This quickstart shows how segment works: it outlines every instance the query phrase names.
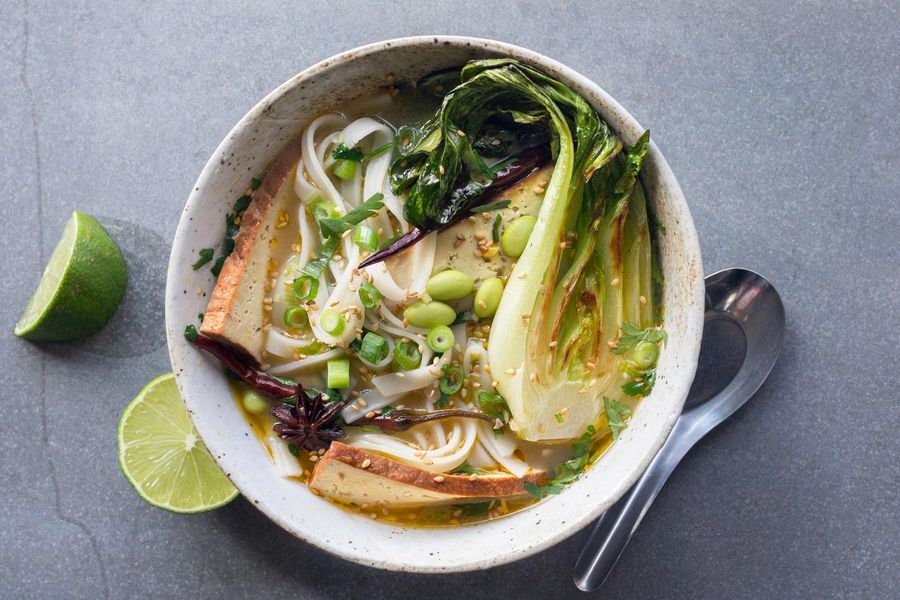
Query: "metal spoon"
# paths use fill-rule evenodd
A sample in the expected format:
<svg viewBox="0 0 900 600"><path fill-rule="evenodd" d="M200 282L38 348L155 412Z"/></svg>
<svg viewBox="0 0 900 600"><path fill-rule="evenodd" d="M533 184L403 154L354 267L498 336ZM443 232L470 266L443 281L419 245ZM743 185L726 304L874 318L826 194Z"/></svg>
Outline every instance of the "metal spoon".
<svg viewBox="0 0 900 600"><path fill-rule="evenodd" d="M574 583L582 591L593 591L603 584L638 525L675 467L695 443L744 404L757 391L771 371L781 349L785 323L784 310L779 294L764 277L747 269L731 268L706 276L706 303L704 329L696 378L689 393L685 408L660 451L634 486L600 518L574 568Z"/></svg>

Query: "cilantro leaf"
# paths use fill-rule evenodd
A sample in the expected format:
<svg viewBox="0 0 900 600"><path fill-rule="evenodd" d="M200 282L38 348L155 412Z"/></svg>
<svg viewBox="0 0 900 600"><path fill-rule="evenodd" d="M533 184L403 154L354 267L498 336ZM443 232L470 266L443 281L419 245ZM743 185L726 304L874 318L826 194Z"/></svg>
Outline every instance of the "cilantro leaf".
<svg viewBox="0 0 900 600"><path fill-rule="evenodd" d="M460 516L479 516L487 514L491 505L491 501L485 502L473 503L454 505L450 508L461 511Z"/></svg>
<svg viewBox="0 0 900 600"><path fill-rule="evenodd" d="M383 194L379 192L373 195L359 206L340 217L336 218L323 218L319 220L319 226L324 237L334 237L338 236L344 232L351 229L373 215L383 207Z"/></svg>
<svg viewBox="0 0 900 600"><path fill-rule="evenodd" d="M354 162L362 162L364 157L363 151L357 147L350 149L344 143L340 143L332 150L331 155L333 159L346 160Z"/></svg>
<svg viewBox="0 0 900 600"><path fill-rule="evenodd" d="M644 373L640 381L629 381L621 386L624 392L631 396L639 396L644 397L649 396L656 382L656 370L652 369Z"/></svg>
<svg viewBox="0 0 900 600"><path fill-rule="evenodd" d="M482 411L493 419L498 419L504 423L508 422L510 417L510 412L506 400L500 395L482 390L477 393L477 399Z"/></svg>
<svg viewBox="0 0 900 600"><path fill-rule="evenodd" d="M551 481L547 486L539 486L530 482L525 482L524 485L525 490L528 494L537 499L541 499L548 495L554 494L558 494L565 489L565 484L561 483L555 483Z"/></svg>
<svg viewBox="0 0 900 600"><path fill-rule="evenodd" d="M627 428L627 423L623 420L631 415L631 410L625 405L617 401L604 396L604 408L606 413L608 425L611 431L613 441L617 439L621 431Z"/></svg>
<svg viewBox="0 0 900 600"><path fill-rule="evenodd" d="M665 344L667 341L667 334L663 329L656 327L649 327L645 330L626 322L622 326L623 336L616 341L616 346L611 349L612 353L617 355L622 354L631 350L641 342L646 341L656 343L661 341Z"/></svg>

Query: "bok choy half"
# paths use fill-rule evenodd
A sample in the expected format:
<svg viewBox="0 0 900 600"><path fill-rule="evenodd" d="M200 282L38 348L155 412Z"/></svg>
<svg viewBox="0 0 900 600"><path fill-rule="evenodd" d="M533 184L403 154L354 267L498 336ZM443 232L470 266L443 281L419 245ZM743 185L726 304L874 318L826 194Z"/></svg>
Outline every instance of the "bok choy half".
<svg viewBox="0 0 900 600"><path fill-rule="evenodd" d="M404 216L414 226L431 230L450 223L477 204L498 170L485 164L484 131L490 131L493 139L513 140L506 158L514 160L522 145L549 143L554 165L532 235L509 277L492 325L488 350L492 375L511 412L510 427L526 440L577 439L590 425L605 429L605 400L648 395L655 380L655 361L666 334L656 327L652 273L654 260L646 201L638 177L650 141L647 131L627 150L587 101L565 85L512 59L470 61L462 68L458 84L447 92L436 115L401 144L390 173L395 192L407 194Z"/></svg>

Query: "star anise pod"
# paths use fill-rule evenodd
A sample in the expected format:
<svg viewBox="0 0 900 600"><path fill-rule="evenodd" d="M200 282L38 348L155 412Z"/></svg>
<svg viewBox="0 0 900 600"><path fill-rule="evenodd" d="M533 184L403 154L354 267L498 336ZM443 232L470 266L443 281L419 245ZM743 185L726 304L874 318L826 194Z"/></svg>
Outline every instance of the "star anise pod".
<svg viewBox="0 0 900 600"><path fill-rule="evenodd" d="M345 406L346 401L334 401L327 404L325 395L317 392L310 394L298 383L296 390L296 404L283 403L274 407L270 413L278 420L272 429L283 439L293 442L301 449L312 451L329 447L332 441L341 439L347 435L341 426L337 422L338 413Z"/></svg>

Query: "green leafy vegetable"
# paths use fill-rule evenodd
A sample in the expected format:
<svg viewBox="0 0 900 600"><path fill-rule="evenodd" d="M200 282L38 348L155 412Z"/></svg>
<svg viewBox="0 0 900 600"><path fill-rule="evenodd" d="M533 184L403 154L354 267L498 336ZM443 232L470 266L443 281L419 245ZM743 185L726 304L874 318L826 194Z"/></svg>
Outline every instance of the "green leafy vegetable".
<svg viewBox="0 0 900 600"><path fill-rule="evenodd" d="M224 265L226 259L226 255L222 255L217 258L215 264L209 269L214 276L218 277Z"/></svg>
<svg viewBox="0 0 900 600"><path fill-rule="evenodd" d="M557 471L556 476L544 486L540 486L530 483L525 483L526 492L532 496L539 499L551 494L558 494L569 484L578 479L589 465L592 457L592 452L596 430L593 426L588 426L586 430L572 446L572 458L561 465Z"/></svg>
<svg viewBox="0 0 900 600"><path fill-rule="evenodd" d="M628 428L625 419L631 415L631 410L625 405L617 401L604 396L604 409L606 414L608 425L612 434L612 439L616 440L623 429Z"/></svg>
<svg viewBox="0 0 900 600"><path fill-rule="evenodd" d="M340 160L346 160L354 162L362 162L364 157L363 151L357 147L350 149L344 143L340 143L332 150L331 154L332 158Z"/></svg>
<svg viewBox="0 0 900 600"><path fill-rule="evenodd" d="M624 335L616 341L616 346L610 350L615 354L623 354L635 348L641 342L651 342L655 343L660 342L666 343L667 339L667 333L659 327L650 327L643 329L626 322L622 324L622 331Z"/></svg>
<svg viewBox="0 0 900 600"><path fill-rule="evenodd" d="M621 386L625 394L632 396L639 396L644 397L649 396L656 382L656 369L651 369L638 378L638 382L633 380L626 383Z"/></svg>
<svg viewBox="0 0 900 600"><path fill-rule="evenodd" d="M202 266L207 263L211 261L214 255L214 250L211 248L204 248L199 250L199 258L192 266L193 270L198 270Z"/></svg>
<svg viewBox="0 0 900 600"><path fill-rule="evenodd" d="M507 199L503 199L493 202L492 202L478 206L474 206L469 209L471 213L472 212L478 213L489 212L500 210L509 206L511 201Z"/></svg>
<svg viewBox="0 0 900 600"><path fill-rule="evenodd" d="M451 473L456 474L482 475L486 473L484 470L476 468L471 465L467 462L464 463L455 468Z"/></svg>
<svg viewBox="0 0 900 600"><path fill-rule="evenodd" d="M318 223L324 237L332 237L339 236L344 232L351 229L373 215L383 207L383 194L379 192L373 195L359 206L353 209L342 216L337 218L323 218L319 219Z"/></svg>
<svg viewBox="0 0 900 600"><path fill-rule="evenodd" d="M198 332L196 328L193 324L190 324L185 327L184 335L187 340L193 342L198 338Z"/></svg>
<svg viewBox="0 0 900 600"><path fill-rule="evenodd" d="M489 416L504 423L508 422L510 415L509 408L505 399L500 395L482 390L477 392L477 399L482 411Z"/></svg>
<svg viewBox="0 0 900 600"><path fill-rule="evenodd" d="M459 516L467 517L482 516L488 513L491 505L491 501L485 502L471 503L456 505L451 505L454 510L454 514L459 510Z"/></svg>
<svg viewBox="0 0 900 600"><path fill-rule="evenodd" d="M493 221L492 228L492 240L495 244L500 242L500 227L502 219L500 214L496 214Z"/></svg>

